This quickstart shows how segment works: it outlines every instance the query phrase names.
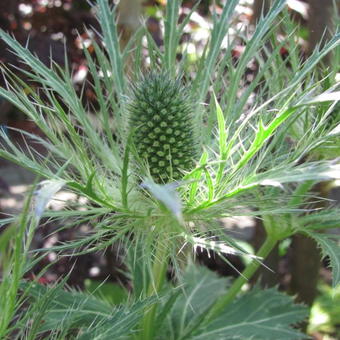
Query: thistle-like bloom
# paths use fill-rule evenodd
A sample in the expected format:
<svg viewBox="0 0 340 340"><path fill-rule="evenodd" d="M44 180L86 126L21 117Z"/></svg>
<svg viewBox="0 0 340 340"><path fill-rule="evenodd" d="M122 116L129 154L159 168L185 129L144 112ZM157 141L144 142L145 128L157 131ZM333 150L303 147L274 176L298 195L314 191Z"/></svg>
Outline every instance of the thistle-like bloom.
<svg viewBox="0 0 340 340"><path fill-rule="evenodd" d="M186 90L181 84L180 79L172 80L168 74L164 73L151 73L139 80L132 90L132 95L128 106L129 114L129 121L130 129L134 129L133 140L140 158L148 164L152 176L155 181L160 183L180 179L183 175L183 170L189 170L193 168L198 151L197 134L196 136L193 120L193 109L192 102Z"/></svg>

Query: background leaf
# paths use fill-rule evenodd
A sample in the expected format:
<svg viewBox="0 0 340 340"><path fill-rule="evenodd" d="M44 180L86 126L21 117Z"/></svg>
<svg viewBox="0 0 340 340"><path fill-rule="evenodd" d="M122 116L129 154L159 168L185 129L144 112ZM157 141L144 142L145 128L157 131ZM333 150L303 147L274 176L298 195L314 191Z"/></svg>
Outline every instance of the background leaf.
<svg viewBox="0 0 340 340"><path fill-rule="evenodd" d="M336 235L325 234L315 233L317 232L306 231L308 235L314 239L321 248L323 257L329 256L330 265L329 265L332 269L333 287L337 286L340 282L340 248L339 241L335 242L332 238Z"/></svg>
<svg viewBox="0 0 340 340"><path fill-rule="evenodd" d="M182 291L181 296L177 300L168 318L168 328L165 339L179 339L197 325L212 303L225 291L226 283L227 281L223 278L218 277L217 275L206 268L206 267L190 264L181 278L179 284Z"/></svg>
<svg viewBox="0 0 340 340"><path fill-rule="evenodd" d="M199 340L232 339L285 340L302 339L306 336L290 326L303 320L308 316L307 308L301 305L294 305L291 297L277 291L276 289L262 290L256 288L237 299L225 309L223 313L212 322L208 324L206 329L202 330L200 334L195 335L190 339Z"/></svg>

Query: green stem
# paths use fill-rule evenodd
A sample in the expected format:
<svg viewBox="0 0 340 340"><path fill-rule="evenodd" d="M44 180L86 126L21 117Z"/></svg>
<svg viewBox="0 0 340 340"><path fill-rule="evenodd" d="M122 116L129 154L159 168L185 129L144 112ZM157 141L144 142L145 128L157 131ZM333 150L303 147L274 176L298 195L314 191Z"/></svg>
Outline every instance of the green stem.
<svg viewBox="0 0 340 340"><path fill-rule="evenodd" d="M149 285L147 296L151 296L160 292L164 282L168 265L168 250L165 244L158 239L156 248L155 261L153 265L152 272L152 279ZM142 327L140 337L141 340L152 340L154 337L154 327L156 312L158 306L158 302L156 302L145 311L144 316L142 322Z"/></svg>
<svg viewBox="0 0 340 340"><path fill-rule="evenodd" d="M236 296L240 291L242 287L254 274L260 265L260 261L251 261L244 270L241 276L236 279L228 290L226 294L217 300L212 306L210 310L203 321L204 325L213 319L220 314L225 307L233 301ZM277 243L277 239L267 235L266 239L256 255L261 258L265 259Z"/></svg>

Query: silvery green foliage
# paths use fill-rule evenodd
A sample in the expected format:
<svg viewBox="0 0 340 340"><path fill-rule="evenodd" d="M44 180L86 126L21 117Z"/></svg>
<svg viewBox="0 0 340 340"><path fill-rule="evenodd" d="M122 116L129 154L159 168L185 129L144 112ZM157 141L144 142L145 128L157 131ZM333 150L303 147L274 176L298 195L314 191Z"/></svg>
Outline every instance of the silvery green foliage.
<svg viewBox="0 0 340 340"><path fill-rule="evenodd" d="M197 137L195 133L192 114L192 103L187 93L186 89L182 86L179 78L174 80L166 73L159 73L152 72L139 80L132 90L131 98L128 105L129 117L129 126L133 133L133 140L139 155L149 166L151 175L156 182L167 182L171 179L177 179L181 178L183 171L192 169L194 165L194 161L197 155Z"/></svg>
<svg viewBox="0 0 340 340"><path fill-rule="evenodd" d="M34 338L43 333L49 331L59 334L59 339L72 334L78 334L75 338L79 340L106 339L125 339L134 332L136 328L144 309L149 306L154 302L155 298L151 298L135 301L131 304L111 306L108 302L87 293L64 289L66 279L53 287L48 287L38 284L23 283L22 288L30 288L30 302L29 311L34 317L34 324L31 328L36 328ZM23 322L27 321L25 316Z"/></svg>

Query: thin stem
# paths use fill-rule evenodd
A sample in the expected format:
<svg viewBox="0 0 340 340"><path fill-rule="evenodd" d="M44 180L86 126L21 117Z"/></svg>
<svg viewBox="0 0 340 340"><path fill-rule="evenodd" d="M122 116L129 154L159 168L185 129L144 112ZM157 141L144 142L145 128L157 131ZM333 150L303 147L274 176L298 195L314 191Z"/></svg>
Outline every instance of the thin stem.
<svg viewBox="0 0 340 340"><path fill-rule="evenodd" d="M159 238L157 241L155 259L152 270L152 279L149 285L147 296L151 296L158 293L161 289L165 280L166 272L168 265L168 250L165 244ZM153 333L155 328L154 325L157 307L159 303L155 302L151 307L146 310L142 322L142 328L140 336L140 340L151 340L155 337Z"/></svg>
<svg viewBox="0 0 340 340"><path fill-rule="evenodd" d="M217 300L215 304L213 304L210 310L206 316L204 322L206 324L220 314L220 313L226 306L232 302L243 286L254 274L260 265L260 262L256 261L252 261L251 263L247 265L241 276L236 279L228 290L226 294ZM266 239L256 255L261 258L265 259L277 243L277 239L267 235Z"/></svg>
<svg viewBox="0 0 340 340"><path fill-rule="evenodd" d="M305 199L307 194L315 184L315 181L310 181L312 180L303 182L300 184L298 186L295 190L289 203L289 207L291 207L293 208L302 204Z"/></svg>

